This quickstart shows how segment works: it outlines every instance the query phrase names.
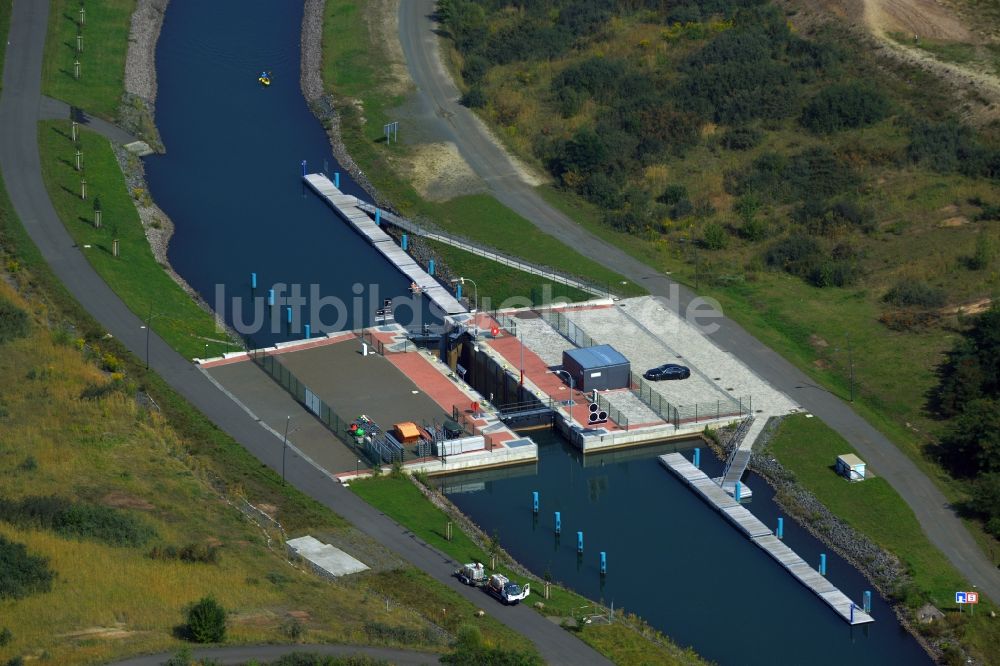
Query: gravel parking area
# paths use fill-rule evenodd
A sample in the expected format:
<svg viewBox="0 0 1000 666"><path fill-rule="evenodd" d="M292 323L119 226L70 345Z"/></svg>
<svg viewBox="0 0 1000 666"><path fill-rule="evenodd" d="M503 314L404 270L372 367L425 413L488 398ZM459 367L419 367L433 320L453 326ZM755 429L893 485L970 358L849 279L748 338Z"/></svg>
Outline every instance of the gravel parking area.
<svg viewBox="0 0 1000 666"><path fill-rule="evenodd" d="M534 311L525 311L519 313L515 316L518 334L522 339L525 346L536 354L549 366L561 366L563 351L574 349L574 345L554 329Z"/></svg>

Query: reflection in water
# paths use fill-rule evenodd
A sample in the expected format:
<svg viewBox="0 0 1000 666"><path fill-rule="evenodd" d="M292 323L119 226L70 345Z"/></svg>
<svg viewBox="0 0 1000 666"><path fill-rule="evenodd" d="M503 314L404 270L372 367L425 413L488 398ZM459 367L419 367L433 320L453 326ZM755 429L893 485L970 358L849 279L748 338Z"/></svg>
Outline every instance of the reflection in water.
<svg viewBox="0 0 1000 666"><path fill-rule="evenodd" d="M691 458L691 449L701 441L677 442L584 457L550 431L531 432L540 448L538 465L447 478L440 483L452 501L489 533L497 532L506 550L540 576L549 571L555 579L589 597L634 612L681 644L693 646L700 655L723 664L931 664L915 640L900 627L886 601L873 590L873 625L852 628L659 464L656 456L679 450ZM831 582L856 601L871 587L850 565L832 553L827 553L828 573ZM827 549L786 516L784 541L808 562L816 562ZM766 525L775 525L780 512L773 502L773 490L752 474L745 480L755 493L750 509ZM724 464L702 447L702 468L712 477L720 474ZM608 575L599 575L601 550L607 554ZM532 513L532 492L540 495L540 513ZM554 512L561 512L561 536L555 533ZM584 552L577 554L577 531L583 531Z"/></svg>

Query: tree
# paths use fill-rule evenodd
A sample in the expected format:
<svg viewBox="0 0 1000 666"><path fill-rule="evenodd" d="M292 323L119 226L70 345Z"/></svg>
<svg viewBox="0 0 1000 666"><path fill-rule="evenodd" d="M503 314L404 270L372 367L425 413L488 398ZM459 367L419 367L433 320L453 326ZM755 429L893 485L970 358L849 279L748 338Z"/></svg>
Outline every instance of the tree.
<svg viewBox="0 0 1000 666"><path fill-rule="evenodd" d="M226 610L211 597L205 597L188 609L187 622L188 630L193 641L200 643L217 643L224 640L226 628Z"/></svg>
<svg viewBox="0 0 1000 666"><path fill-rule="evenodd" d="M970 402L952 424L947 434L940 441L942 461L957 475L971 477L978 475L1000 472L1000 401L982 398Z"/></svg>
<svg viewBox="0 0 1000 666"><path fill-rule="evenodd" d="M846 84L832 86L821 91L803 110L800 121L805 128L817 133L830 133L839 130L869 126L881 120L888 114L890 106L888 101L880 92L870 85L855 82Z"/></svg>

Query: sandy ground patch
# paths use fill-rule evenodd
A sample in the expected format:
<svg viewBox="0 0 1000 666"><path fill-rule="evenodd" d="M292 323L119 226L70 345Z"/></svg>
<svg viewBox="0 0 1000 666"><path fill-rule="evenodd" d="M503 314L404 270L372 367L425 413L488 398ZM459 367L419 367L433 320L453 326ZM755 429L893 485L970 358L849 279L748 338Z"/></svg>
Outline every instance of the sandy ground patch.
<svg viewBox="0 0 1000 666"><path fill-rule="evenodd" d="M457 146L451 142L440 142L436 143L411 145L411 155L400 160L400 166L406 177L424 199L440 202L459 196L485 191L485 185L458 152Z"/></svg>
<svg viewBox="0 0 1000 666"><path fill-rule="evenodd" d="M107 494L102 498L101 503L107 506L118 508L144 510L148 511L155 509L154 505L142 498L119 491L115 491Z"/></svg>
<svg viewBox="0 0 1000 666"><path fill-rule="evenodd" d="M966 42L975 41L971 32L950 9L933 0L864 0L864 20L873 31L890 32L901 32L908 35L947 41Z"/></svg>

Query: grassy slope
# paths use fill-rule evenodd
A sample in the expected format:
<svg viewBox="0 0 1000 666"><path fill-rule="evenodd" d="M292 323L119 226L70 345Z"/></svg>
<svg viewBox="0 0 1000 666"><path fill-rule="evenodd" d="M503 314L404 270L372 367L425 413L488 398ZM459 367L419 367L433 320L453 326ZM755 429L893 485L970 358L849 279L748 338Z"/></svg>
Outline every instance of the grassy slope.
<svg viewBox="0 0 1000 666"><path fill-rule="evenodd" d="M109 142L99 135L85 130L80 131L84 170L87 181L87 201L80 198L81 173L74 169L75 154L68 121L49 121L40 123L39 142L43 174L53 205L77 244L100 275L139 317L147 319L151 305L155 316L152 321L153 327L172 346L188 358L205 356L207 342L209 355L218 355L228 348L225 334L217 332L212 315L198 307L186 292L177 285L156 261L151 251L133 202ZM103 213L102 228L93 227L93 203L95 197L100 197ZM112 238L120 239L120 257L112 257Z"/></svg>
<svg viewBox="0 0 1000 666"><path fill-rule="evenodd" d="M116 118L118 105L123 92L124 69L131 15L135 6L135 0L103 0L86 4L86 20L81 32L83 39L83 53L77 56L76 49L80 3L75 0L52 0L50 8L48 36L43 63L43 93L110 120ZM74 61L78 58L81 64L81 76L79 80L74 78Z"/></svg>
<svg viewBox="0 0 1000 666"><path fill-rule="evenodd" d="M445 538L446 515L424 498L411 481L405 478L385 477L353 483L350 488L366 501L411 530L429 544L461 562L489 562L489 555L474 544L462 529L454 529L451 542ZM580 634L581 638L620 665L643 664L692 664L703 663L692 651L679 649L665 641L658 645L618 622L609 626L587 626ZM590 604L586 599L561 587L553 586L549 599L543 601L545 615L572 616L575 610ZM498 571L516 580L520 578L498 562ZM541 599L541 589L535 589L529 599L530 604ZM492 602L484 597L484 603Z"/></svg>
<svg viewBox="0 0 1000 666"><path fill-rule="evenodd" d="M324 28L324 81L339 99L358 99L364 115L354 105L341 105L341 127L344 142L353 158L360 164L375 186L398 208L410 217L425 216L444 229L539 264L582 277L599 285L617 285L617 291L631 296L645 292L642 288L631 284L621 286L621 276L582 256L553 237L538 231L532 224L487 195L470 195L442 203L424 201L411 186L396 177L394 169L409 150L404 142L386 146L382 141L381 126L391 119L387 112L403 103L405 96L387 89L388 69L380 49L370 47L370 32L358 3L347 0L331 0L327 4Z"/></svg>
<svg viewBox="0 0 1000 666"><path fill-rule="evenodd" d="M953 610L954 592L965 588L967 584L950 563L928 540L910 508L885 480L877 477L858 483L849 483L833 471L832 466L837 455L856 452L849 443L818 419L795 414L785 419L769 446L775 457L808 489L835 514L888 550L899 555L912 575L917 586L928 595L931 603L946 611ZM987 618L993 604L984 601L977 616L949 617L965 643L985 661L1000 638L1000 626ZM921 594L908 601L921 604Z"/></svg>
<svg viewBox="0 0 1000 666"><path fill-rule="evenodd" d="M376 621L419 629L426 625L404 607L386 613L384 604L365 605L370 575L335 586L286 565L280 543L268 550L262 533L214 491L187 453L184 442L159 414L139 408L128 390L114 391L99 399L80 399L86 387L107 385L112 379L93 365L68 336L57 342L38 320L30 337L6 344L0 359L0 380L6 387L3 398L4 416L0 422L0 460L6 497L55 494L99 502L123 502L157 529L157 542L178 545L216 540L223 545L220 565L156 561L145 557L146 549L114 548L99 543L65 539L48 532L0 524L0 534L26 544L31 551L48 557L58 576L51 592L21 600L0 602L0 624L11 628L15 641L0 650L0 658L44 650L58 663L93 663L136 652L171 648L179 644L170 633L181 620L184 605L210 593L235 615L230 620L230 643L283 641L279 628L287 610L307 610L311 640L364 641L363 622ZM118 639L95 639L71 634L93 627L113 627L118 623L131 635ZM317 530L343 534L344 524L334 516L312 526ZM9 286L0 283L0 295L32 310ZM26 470L20 464L30 455L38 463L36 469Z"/></svg>

